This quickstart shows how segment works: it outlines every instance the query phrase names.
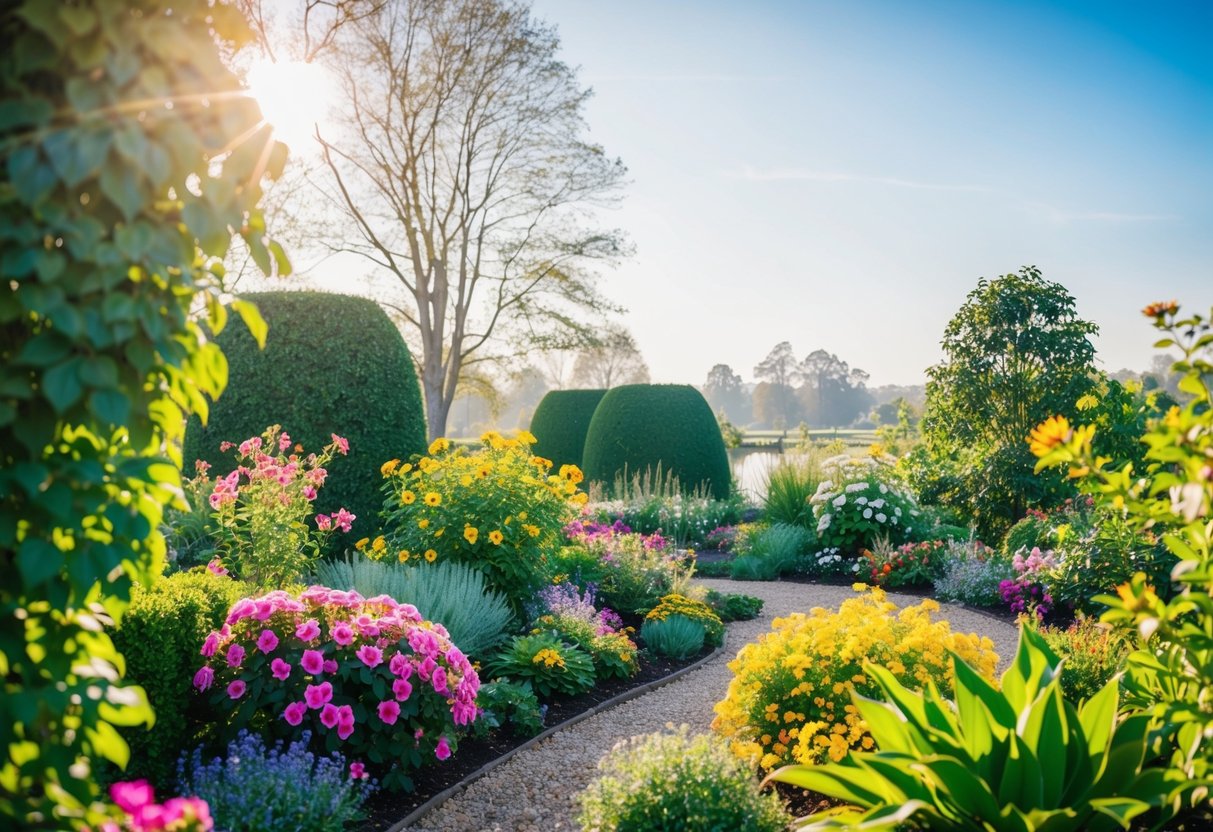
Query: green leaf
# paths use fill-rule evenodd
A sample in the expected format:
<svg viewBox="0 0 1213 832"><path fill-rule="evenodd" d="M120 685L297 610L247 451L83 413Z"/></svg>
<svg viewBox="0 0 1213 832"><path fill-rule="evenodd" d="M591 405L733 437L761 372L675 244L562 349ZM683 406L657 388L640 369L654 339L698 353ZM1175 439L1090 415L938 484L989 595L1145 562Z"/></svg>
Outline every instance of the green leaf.
<svg viewBox="0 0 1213 832"><path fill-rule="evenodd" d="M74 128L54 131L43 142L43 147L56 173L68 188L75 188L86 179L96 174L108 155L111 139L107 131Z"/></svg>
<svg viewBox="0 0 1213 832"><path fill-rule="evenodd" d="M1119 682L1114 678L1079 707L1079 720L1087 747L1088 756L1094 765L1107 750L1115 725L1119 698Z"/></svg>
<svg viewBox="0 0 1213 832"><path fill-rule="evenodd" d="M245 325L260 348L264 350L268 330L268 326L256 305L249 301L237 299L231 303L232 309L239 314Z"/></svg>
<svg viewBox="0 0 1213 832"><path fill-rule="evenodd" d="M65 554L47 541L36 538L28 538L19 545L17 556L17 564L25 586L30 589L41 586L57 575L65 562Z"/></svg>
<svg viewBox="0 0 1213 832"><path fill-rule="evenodd" d="M131 403L126 394L118 390L106 389L92 391L89 397L89 409L98 420L104 425L117 426L126 425L130 419L131 411Z"/></svg>
<svg viewBox="0 0 1213 832"><path fill-rule="evenodd" d="M129 761L130 753L129 746L114 727L105 721L94 721L92 727L85 727L85 733L92 747L93 753L121 768L125 768Z"/></svg>
<svg viewBox="0 0 1213 832"><path fill-rule="evenodd" d="M49 369L43 377L43 393L57 413L63 413L80 399L83 393L83 387L79 378L79 366L82 359L72 358Z"/></svg>
<svg viewBox="0 0 1213 832"><path fill-rule="evenodd" d="M49 194L56 184L57 178L49 165L42 162L36 147L23 146L13 150L8 156L8 172L9 178L19 198L26 204L31 206L38 203Z"/></svg>
<svg viewBox="0 0 1213 832"><path fill-rule="evenodd" d="M104 166L98 181L102 192L119 210L126 221L131 222L143 209L144 198L138 183L138 175L135 168L114 161Z"/></svg>

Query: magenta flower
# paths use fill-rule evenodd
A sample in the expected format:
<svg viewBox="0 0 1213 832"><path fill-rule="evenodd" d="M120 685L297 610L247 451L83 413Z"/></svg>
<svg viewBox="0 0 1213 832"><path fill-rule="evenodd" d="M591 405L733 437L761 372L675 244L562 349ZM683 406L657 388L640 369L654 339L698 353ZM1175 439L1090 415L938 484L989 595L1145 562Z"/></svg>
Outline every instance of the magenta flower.
<svg viewBox="0 0 1213 832"><path fill-rule="evenodd" d="M280 451L286 451L291 447L292 441L289 435L284 431L279 437L278 443Z"/></svg>
<svg viewBox="0 0 1213 832"><path fill-rule="evenodd" d="M197 672L194 677L193 682L194 687L201 691L205 691L212 685L214 678L214 673L212 668L204 665Z"/></svg>
<svg viewBox="0 0 1213 832"><path fill-rule="evenodd" d="M323 514L318 514L314 517L318 530L323 531L329 531L332 527L332 522L330 516Z"/></svg>
<svg viewBox="0 0 1213 832"><path fill-rule="evenodd" d="M431 683L433 690L437 693L445 695L449 692L445 669L440 666L433 671L431 679Z"/></svg>
<svg viewBox="0 0 1213 832"><path fill-rule="evenodd" d="M334 641L341 646L348 646L354 641L354 632L347 622L341 621L332 628L331 634Z"/></svg>
<svg viewBox="0 0 1213 832"><path fill-rule="evenodd" d="M309 708L314 709L318 709L331 702L333 692L331 683L326 681L318 685L308 685L305 690L305 700Z"/></svg>
<svg viewBox="0 0 1213 832"><path fill-rule="evenodd" d="M211 632L206 638L200 652L201 655L208 658L214 655L218 647L219 641L219 634L215 632Z"/></svg>
<svg viewBox="0 0 1213 832"><path fill-rule="evenodd" d="M311 501L316 499L318 492L313 486L304 486L302 493L306 500ZM319 517L317 517L317 525L320 527Z"/></svg>
<svg viewBox="0 0 1213 832"><path fill-rule="evenodd" d="M394 681L392 686L394 695L398 701L406 701L412 693L412 685L405 679L399 678Z"/></svg>
<svg viewBox="0 0 1213 832"><path fill-rule="evenodd" d="M369 776L365 770L365 767L363 763L359 761L355 761L350 764L349 770L351 779L364 779Z"/></svg>
<svg viewBox="0 0 1213 832"><path fill-rule="evenodd" d="M381 664L383 660L381 650L369 644L363 646L356 651L356 656L369 668L373 668Z"/></svg>
<svg viewBox="0 0 1213 832"><path fill-rule="evenodd" d="M206 569L210 572L218 576L226 576L229 574L228 570L224 568L218 558L215 558L208 562Z"/></svg>
<svg viewBox="0 0 1213 832"><path fill-rule="evenodd" d="M355 720L351 705L344 705L337 708L338 724L338 735L341 740L347 740L352 734L355 727Z"/></svg>
<svg viewBox="0 0 1213 832"><path fill-rule="evenodd" d="M232 700L240 698L246 692L247 686L243 680L237 679L229 684L227 688L227 694Z"/></svg>
<svg viewBox="0 0 1213 832"><path fill-rule="evenodd" d="M332 522L343 532L347 533L351 531L352 523L357 519L355 515L351 513L342 507L332 515Z"/></svg>
<svg viewBox="0 0 1213 832"><path fill-rule="evenodd" d="M395 701L390 700L381 702L378 706L378 715L382 722L389 725L394 725L400 714L401 710L399 704Z"/></svg>
<svg viewBox="0 0 1213 832"><path fill-rule="evenodd" d="M301 664L305 671L313 676L318 675L322 672L324 663L323 654L316 650L305 650L302 655Z"/></svg>
<svg viewBox="0 0 1213 832"><path fill-rule="evenodd" d="M284 710L283 717L291 726L300 726L307 709L306 703L297 701L289 704Z"/></svg>
<svg viewBox="0 0 1213 832"><path fill-rule="evenodd" d="M296 637L305 642L310 642L320 635L320 628L316 619L310 619L297 627L295 633Z"/></svg>
<svg viewBox="0 0 1213 832"><path fill-rule="evenodd" d="M324 705L320 715L320 722L327 728L331 729L338 725L338 710L336 706L329 703Z"/></svg>
<svg viewBox="0 0 1213 832"><path fill-rule="evenodd" d="M234 668L239 668L245 657L245 651L243 647L238 644L232 644L228 649L226 655L226 660L229 667Z"/></svg>
<svg viewBox="0 0 1213 832"><path fill-rule="evenodd" d="M118 807L129 814L133 814L139 809L154 802L154 792L148 781L144 780L129 782L121 782L113 784L110 789L111 798Z"/></svg>
<svg viewBox="0 0 1213 832"><path fill-rule="evenodd" d="M391 658L389 662L389 669L394 676L402 676L403 668L408 663L407 659L401 652L397 651Z"/></svg>
<svg viewBox="0 0 1213 832"><path fill-rule="evenodd" d="M272 630L263 629L257 641L257 648L264 654L268 654L274 650L279 644L279 640L276 634Z"/></svg>
<svg viewBox="0 0 1213 832"><path fill-rule="evenodd" d="M349 450L349 445L348 440L335 434L331 434L333 443L337 446L338 449L343 455L347 455Z"/></svg>
<svg viewBox="0 0 1213 832"><path fill-rule="evenodd" d="M323 672L329 674L337 673L338 667L338 661L330 659L323 662Z"/></svg>
<svg viewBox="0 0 1213 832"><path fill-rule="evenodd" d="M289 677L293 666L279 658L275 658L271 664L272 675L278 680L283 681Z"/></svg>
<svg viewBox="0 0 1213 832"><path fill-rule="evenodd" d="M447 738L444 736L439 739L435 749L435 755L438 760L444 761L451 756L451 750Z"/></svg>

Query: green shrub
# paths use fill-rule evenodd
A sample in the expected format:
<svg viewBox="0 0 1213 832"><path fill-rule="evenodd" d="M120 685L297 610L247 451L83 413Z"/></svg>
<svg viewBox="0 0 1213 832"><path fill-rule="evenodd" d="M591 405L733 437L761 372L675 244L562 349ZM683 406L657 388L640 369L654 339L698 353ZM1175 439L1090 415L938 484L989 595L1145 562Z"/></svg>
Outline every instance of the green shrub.
<svg viewBox="0 0 1213 832"><path fill-rule="evenodd" d="M600 776L580 795L580 825L587 832L632 832L666 830L670 832L720 832L736 830L751 832L783 832L791 822L775 794L760 795L751 771L730 755L723 745L706 734L691 738L685 724L674 734L654 734L621 742L599 764Z"/></svg>
<svg viewBox="0 0 1213 832"><path fill-rule="evenodd" d="M120 627L114 633L113 640L126 659L128 680L143 686L157 717L152 729L133 728L122 731L131 748L131 758L124 775L126 779L145 778L162 787L170 785L178 755L194 746L199 739L202 713L194 714L199 704L191 682L202 661L198 653L209 632L220 629L231 606L248 592L243 583L199 569L159 579L150 589L136 588Z"/></svg>
<svg viewBox="0 0 1213 832"><path fill-rule="evenodd" d="M703 601L693 599L677 593L671 593L661 598L659 604L646 614L646 620L661 620L677 615L684 616L700 623L705 629L707 643L714 648L723 644L725 628L723 623L712 607Z"/></svg>
<svg viewBox="0 0 1213 832"><path fill-rule="evenodd" d="M701 393L689 385L625 385L608 391L594 412L585 441L583 466L587 479L611 485L618 476L662 467L676 476L684 493L703 488L719 501L728 498L731 486L731 471L719 428L711 410Z"/></svg>
<svg viewBox="0 0 1213 832"><path fill-rule="evenodd" d="M697 577L712 578L726 578L732 576L732 566L736 559L733 556L725 559L709 561L696 560L695 573Z"/></svg>
<svg viewBox="0 0 1213 832"><path fill-rule="evenodd" d="M766 485L766 496L764 502L764 517L768 522L794 524L810 527L815 524L811 507L808 502L825 476L821 468L822 452L815 449L799 458L785 459L768 474Z"/></svg>
<svg viewBox="0 0 1213 832"><path fill-rule="evenodd" d="M266 292L244 296L256 303L270 328L263 351L243 328L229 327L216 339L229 361L229 385L221 398L213 405L205 428L195 417L187 426L182 456L189 467L197 457L211 463L217 476L232 470L231 455L219 451L220 441L238 442L262 433L268 425L278 424L309 451L327 446L335 432L349 441L349 456L331 472L317 501L316 512L331 513L342 505L358 517L354 530L366 534L374 528L381 505L379 466L391 458L405 459L425 449L425 421L412 358L395 325L377 304L367 299L319 292Z"/></svg>
<svg viewBox="0 0 1213 832"><path fill-rule="evenodd" d="M705 602L712 607L723 622L741 621L754 619L761 613L764 603L762 599L744 594L722 593L709 589L705 598Z"/></svg>
<svg viewBox="0 0 1213 832"><path fill-rule="evenodd" d="M942 601L957 601L975 606L990 607L1002 603L999 587L1002 581L1014 579L1017 575L1009 559L979 542L968 543L950 542L944 554L943 574L934 582L936 596Z"/></svg>
<svg viewBox="0 0 1213 832"><path fill-rule="evenodd" d="M556 694L575 695L590 689L596 680L593 662L589 654L577 647L563 642L556 636L546 633L514 637L507 647L489 662L489 669L494 676L529 683L540 698L547 699Z"/></svg>
<svg viewBox="0 0 1213 832"><path fill-rule="evenodd" d="M655 654L681 660L694 656L701 652L705 643L706 631L703 623L680 614L676 614L663 619L647 619L643 622L640 634L647 648Z"/></svg>
<svg viewBox="0 0 1213 832"><path fill-rule="evenodd" d="M738 557L731 564L730 577L739 580L773 580L793 570L812 544L812 535L802 526L780 523L776 524L746 536Z"/></svg>
<svg viewBox="0 0 1213 832"><path fill-rule="evenodd" d="M1033 511L1015 523L1004 536L1002 550L1008 557L1017 552L1029 552L1033 547L1052 548L1052 530L1053 524L1048 515L1038 511Z"/></svg>
<svg viewBox="0 0 1213 832"><path fill-rule="evenodd" d="M537 440L532 449L536 455L551 460L557 470L561 465L570 464L581 467L586 436L594 411L607 391L599 389L583 390L550 390L538 404L531 421L529 431Z"/></svg>
<svg viewBox="0 0 1213 832"><path fill-rule="evenodd" d="M503 680L499 680L481 685L476 700L483 713L473 724L473 733L479 737L486 736L491 730L509 727L517 736L532 737L543 731L545 714L530 686Z"/></svg>
<svg viewBox="0 0 1213 832"><path fill-rule="evenodd" d="M1122 667L1131 647L1123 632L1106 625L1101 625L1096 618L1081 616L1069 627L1040 626L1038 631L1047 645L1065 661L1061 682L1062 691L1068 701L1077 703L1090 699L1103 688Z"/></svg>
<svg viewBox="0 0 1213 832"><path fill-rule="evenodd" d="M316 569L316 582L329 588L353 590L369 599L385 593L400 603L413 604L425 619L443 624L455 645L467 655L481 658L500 641L513 622L513 614L505 597L485 588L485 574L470 566L452 561L414 566L386 561L374 561L355 554L350 559L321 562Z"/></svg>

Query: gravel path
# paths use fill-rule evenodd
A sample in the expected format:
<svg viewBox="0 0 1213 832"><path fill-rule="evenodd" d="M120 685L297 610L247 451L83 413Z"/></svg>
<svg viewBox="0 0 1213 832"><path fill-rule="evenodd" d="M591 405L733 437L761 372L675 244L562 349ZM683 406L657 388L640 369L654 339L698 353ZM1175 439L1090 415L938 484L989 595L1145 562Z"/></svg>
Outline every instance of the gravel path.
<svg viewBox="0 0 1213 832"><path fill-rule="evenodd" d="M460 832L474 830L498 832L539 832L543 830L577 830L575 797L594 775L598 760L617 743L634 735L661 730L667 723L690 725L693 731L709 731L714 704L723 698L732 675L726 666L743 646L769 630L773 618L817 607L835 608L854 593L849 587L775 582L737 582L720 579L702 579L703 584L723 592L738 592L760 597L766 602L760 618L728 625L725 650L717 659L676 681L555 734L500 766L410 828L419 832ZM1016 626L967 609L945 604L938 615L949 620L954 631L974 632L991 637L1000 658L1000 673L1013 655L1017 637ZM888 598L900 606L915 604L920 598L890 593Z"/></svg>

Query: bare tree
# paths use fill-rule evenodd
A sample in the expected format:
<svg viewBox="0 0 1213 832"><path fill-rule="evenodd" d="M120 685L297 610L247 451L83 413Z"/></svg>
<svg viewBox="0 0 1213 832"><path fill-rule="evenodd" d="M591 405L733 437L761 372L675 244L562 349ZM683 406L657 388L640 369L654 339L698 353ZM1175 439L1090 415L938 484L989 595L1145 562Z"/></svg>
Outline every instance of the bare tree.
<svg viewBox="0 0 1213 832"><path fill-rule="evenodd" d="M271 61L296 60L307 63L314 61L333 45L341 28L377 12L384 6L386 0L275 0L267 6L264 0L237 0L236 5L244 14L254 32L258 49Z"/></svg>
<svg viewBox="0 0 1213 832"><path fill-rule="evenodd" d="M441 435L462 373L477 363L495 358L490 350L506 336L525 340L531 348L577 344L585 339L579 313L610 308L594 288L594 267L626 254L619 233L592 228L593 209L616 200L627 171L584 137L583 107L590 92L579 86L574 72L557 58L559 42L553 29L533 19L527 6L508 0L386 0L379 9L342 26L327 60L343 82L349 113L345 134L319 137L331 183L328 193L357 230L333 248L358 253L399 282L408 300L398 311L420 346L419 364L430 434Z"/></svg>
<svg viewBox="0 0 1213 832"><path fill-rule="evenodd" d="M626 328L617 324L608 324L597 338L595 343L578 351L573 370L573 383L577 386L596 389L606 389L624 384L648 383L650 376L648 367L642 356L634 338Z"/></svg>

